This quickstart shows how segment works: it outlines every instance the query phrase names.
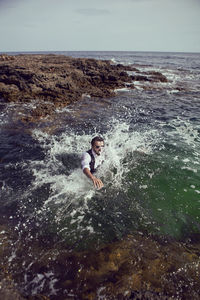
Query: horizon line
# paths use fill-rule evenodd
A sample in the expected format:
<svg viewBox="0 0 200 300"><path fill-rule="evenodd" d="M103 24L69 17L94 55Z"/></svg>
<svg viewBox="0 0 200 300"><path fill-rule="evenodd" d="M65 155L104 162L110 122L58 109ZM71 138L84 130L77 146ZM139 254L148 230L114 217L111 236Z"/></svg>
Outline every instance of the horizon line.
<svg viewBox="0 0 200 300"><path fill-rule="evenodd" d="M18 50L12 51L1 51L0 49L0 54L15 53L37 53L46 52L50 53L55 52L105 52L113 52L117 53L122 52L132 52L136 53L140 52L145 53L176 53L185 54L183 53L192 54L200 54L200 50L199 52L193 51L172 51L148 50L24 50L16 51Z"/></svg>

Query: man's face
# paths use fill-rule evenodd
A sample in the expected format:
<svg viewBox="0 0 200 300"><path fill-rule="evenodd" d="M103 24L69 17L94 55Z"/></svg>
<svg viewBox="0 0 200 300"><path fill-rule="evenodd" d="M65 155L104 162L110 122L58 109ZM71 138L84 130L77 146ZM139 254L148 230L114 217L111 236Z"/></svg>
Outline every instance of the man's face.
<svg viewBox="0 0 200 300"><path fill-rule="evenodd" d="M102 150L104 146L104 142L102 141L96 141L94 145L92 147L93 151L98 155L100 155Z"/></svg>

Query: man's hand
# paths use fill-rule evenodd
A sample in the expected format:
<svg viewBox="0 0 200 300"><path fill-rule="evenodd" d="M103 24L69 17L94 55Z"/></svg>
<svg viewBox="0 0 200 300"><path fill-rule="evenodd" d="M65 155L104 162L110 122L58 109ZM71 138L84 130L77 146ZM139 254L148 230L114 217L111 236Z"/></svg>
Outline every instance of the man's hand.
<svg viewBox="0 0 200 300"><path fill-rule="evenodd" d="M83 171L86 176L92 180L95 188L100 189L104 186L103 182L99 179L93 175L92 174L88 168L85 168Z"/></svg>
<svg viewBox="0 0 200 300"><path fill-rule="evenodd" d="M94 176L92 178L93 183L95 188L100 189L104 186L103 182L99 179Z"/></svg>

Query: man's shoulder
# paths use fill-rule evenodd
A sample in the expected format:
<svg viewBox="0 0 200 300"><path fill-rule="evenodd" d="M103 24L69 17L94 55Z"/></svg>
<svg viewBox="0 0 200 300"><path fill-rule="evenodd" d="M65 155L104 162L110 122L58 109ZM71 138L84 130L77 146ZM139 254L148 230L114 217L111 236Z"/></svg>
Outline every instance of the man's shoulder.
<svg viewBox="0 0 200 300"><path fill-rule="evenodd" d="M90 153L89 155L88 151L86 151L82 153L82 159L89 157L90 157Z"/></svg>

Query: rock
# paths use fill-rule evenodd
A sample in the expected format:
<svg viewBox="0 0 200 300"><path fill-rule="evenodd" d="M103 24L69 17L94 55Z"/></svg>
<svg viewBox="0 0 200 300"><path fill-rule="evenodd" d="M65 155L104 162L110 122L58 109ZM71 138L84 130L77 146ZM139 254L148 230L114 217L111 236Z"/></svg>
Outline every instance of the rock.
<svg viewBox="0 0 200 300"><path fill-rule="evenodd" d="M137 74L131 76L131 77L133 81L142 81L159 82L168 82L167 78L162 74L159 72L149 71L151 72L144 72L140 73L143 75Z"/></svg>
<svg viewBox="0 0 200 300"><path fill-rule="evenodd" d="M38 106L23 120L32 121L37 120L50 115L55 112L56 108L64 107L81 99L83 94L88 94L92 97L110 97L115 95L115 90L125 87L129 85L134 88L133 81L155 81L166 82L167 79L160 73L156 72L143 73L139 74L139 70L132 66L114 65L110 62L105 60L99 60L83 58L74 58L61 55L18 55L14 56L0 55L0 97L9 102L30 102L33 100L40 100ZM126 71L137 72L137 74L130 76ZM50 108L46 107L50 104Z"/></svg>
<svg viewBox="0 0 200 300"><path fill-rule="evenodd" d="M162 74L159 72L151 71L146 73L148 74L146 75L149 75L151 79L151 81L158 82L168 82L167 77Z"/></svg>
<svg viewBox="0 0 200 300"><path fill-rule="evenodd" d="M83 93L90 93L92 91L93 96L102 97L113 94L113 89L124 85L123 79L121 77L119 68L114 66L110 65L108 61L97 61L90 59L75 59L63 56L49 55L20 55L13 58L15 59L8 64L4 61L0 63L0 83L5 84L0 89L0 94L6 101L21 101L29 99L41 99L53 101L56 106L57 100L61 100L63 104L67 103L77 101ZM16 85L15 92L19 92L13 96L13 91L10 91L10 85ZM130 80L129 76L126 74L125 78ZM103 92L105 88L107 92ZM111 86L108 85L111 81Z"/></svg>
<svg viewBox="0 0 200 300"><path fill-rule="evenodd" d="M14 283L11 279L5 279L5 278L0 281L0 299L5 300L14 300L12 299L19 300L24 300L26 299L22 297L18 291Z"/></svg>
<svg viewBox="0 0 200 300"><path fill-rule="evenodd" d="M37 119L50 114L58 107L63 107L80 99L83 94L88 94L94 97L109 97L114 95L114 90L125 86L125 81L131 81L130 76L125 72L123 66L119 66L111 65L109 61L100 61L92 59L77 59L64 56L54 55L19 55L15 56L0 56L0 97L7 101L28 102L34 99L50 102L50 109L45 105L38 105L27 118L29 120Z"/></svg>
<svg viewBox="0 0 200 300"><path fill-rule="evenodd" d="M8 267L6 258L10 256L11 256L11 249L10 244L11 240L9 240L13 237L11 232L6 225L0 225L0 277L0 299L5 300L14 300L12 299L19 300L25 300L21 295L17 288L17 287L8 271Z"/></svg>
<svg viewBox="0 0 200 300"><path fill-rule="evenodd" d="M142 75L135 75L131 76L132 80L135 81L151 81L151 79L146 76Z"/></svg>
<svg viewBox="0 0 200 300"><path fill-rule="evenodd" d="M1 54L0 57L0 61L8 61L16 59L12 56L5 54Z"/></svg>
<svg viewBox="0 0 200 300"><path fill-rule="evenodd" d="M60 252L53 248L45 249L40 249L33 244L31 246L34 262L29 269L30 283L37 273L45 275L50 272L55 275L56 281L54 288L59 292L53 299L65 299L70 294L74 294L76 299L104 299L161 299L165 300L182 298L187 299L199 299L195 297L200 293L200 279L198 275L200 270L199 264L200 260L199 256L200 244L192 245L188 245L172 241L161 242L151 237L140 235L129 235L123 240L103 246L100 249L80 252L72 251L64 249ZM45 289L44 293L48 296L48 290ZM49 277L46 277L47 282L46 287L47 289ZM18 271L18 278L15 279L20 280ZM20 256L20 252L22 248L17 255ZM68 294L63 291L69 291ZM21 274L22 279L24 274Z"/></svg>
<svg viewBox="0 0 200 300"><path fill-rule="evenodd" d="M6 226L0 226L0 232L1 242L0 249L1 266L0 275L0 299L11 300L11 299L22 300L24 296L27 300L49 300L70 299L70 295L74 295L74 299L108 299L112 300L121 299L153 299L167 300L176 299L199 299L200 289L200 280L199 276L200 268L200 244L195 239L195 243L184 243L156 238L141 234L129 235L120 241L101 246L99 249L92 249L85 251L78 251L68 248L66 244L60 245L52 243L48 240L47 244L38 240L23 240L13 243L15 238ZM31 296L31 290L35 290L36 286L35 278L39 275L43 280L43 287L37 295ZM25 295L23 295L24 276L26 272L28 266L28 289ZM16 256L12 258L12 264L6 264L6 260L12 255L12 245L14 245L14 249ZM51 298L50 293L52 288L58 292ZM20 287L20 293L17 291Z"/></svg>

